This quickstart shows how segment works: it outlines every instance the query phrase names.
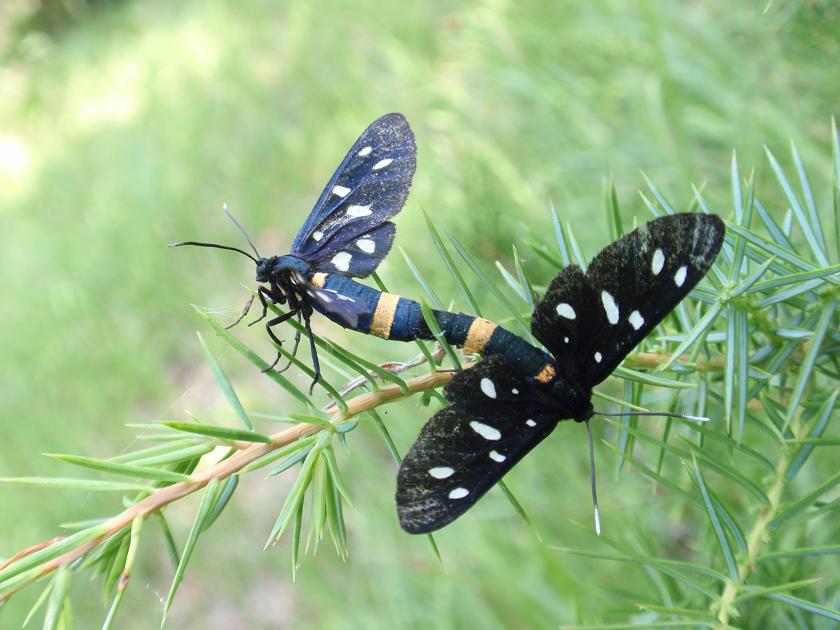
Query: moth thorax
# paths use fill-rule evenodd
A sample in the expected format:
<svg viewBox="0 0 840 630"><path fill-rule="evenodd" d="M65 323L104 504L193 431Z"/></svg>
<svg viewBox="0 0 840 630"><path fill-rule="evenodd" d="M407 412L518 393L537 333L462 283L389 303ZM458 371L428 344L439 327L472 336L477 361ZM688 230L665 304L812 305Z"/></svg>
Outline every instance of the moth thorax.
<svg viewBox="0 0 840 630"><path fill-rule="evenodd" d="M295 256L289 255L284 255L272 258L272 263L270 273L275 276L284 276L292 280L298 277L305 277L309 274L310 266L307 262Z"/></svg>
<svg viewBox="0 0 840 630"><path fill-rule="evenodd" d="M572 381L557 377L551 382L551 403L560 413L562 418L570 418L580 422L585 421L593 415L593 408L591 402L591 390L587 390Z"/></svg>

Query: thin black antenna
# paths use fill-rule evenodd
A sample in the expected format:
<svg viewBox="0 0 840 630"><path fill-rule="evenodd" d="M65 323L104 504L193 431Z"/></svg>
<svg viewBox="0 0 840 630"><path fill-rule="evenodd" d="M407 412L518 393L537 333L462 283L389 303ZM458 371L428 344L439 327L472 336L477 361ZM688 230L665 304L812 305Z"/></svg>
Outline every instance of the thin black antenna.
<svg viewBox="0 0 840 630"><path fill-rule="evenodd" d="M601 529L596 486L596 471L594 459L594 453L593 440L589 420L585 421L589 442L590 469L591 475L591 491L593 504L596 535L600 536Z"/></svg>
<svg viewBox="0 0 840 630"><path fill-rule="evenodd" d="M231 220L244 236L258 258L262 258L261 257L248 233L247 232L232 214L229 210L226 202L223 206L223 211L228 217Z"/></svg>
<svg viewBox="0 0 840 630"><path fill-rule="evenodd" d="M169 244L168 247L195 246L202 247L215 248L233 251L240 253L250 258L253 262L258 263L259 261L248 253L238 248L216 244L190 241L180 242Z"/></svg>
<svg viewBox="0 0 840 630"><path fill-rule="evenodd" d="M699 423L711 422L710 418L701 416L697 416L667 412L635 411L616 413L608 413L595 411L592 415L597 415L611 417L634 416L658 416L671 417Z"/></svg>

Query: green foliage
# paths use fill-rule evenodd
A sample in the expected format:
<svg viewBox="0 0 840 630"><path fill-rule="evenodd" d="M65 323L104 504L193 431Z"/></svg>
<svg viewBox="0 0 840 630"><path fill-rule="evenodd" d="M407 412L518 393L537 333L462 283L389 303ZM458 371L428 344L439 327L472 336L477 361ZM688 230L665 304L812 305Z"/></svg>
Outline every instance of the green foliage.
<svg viewBox="0 0 840 630"><path fill-rule="evenodd" d="M681 550L650 538L629 520L600 538L589 533L585 547L549 547L538 534L531 544L535 554L559 554L601 562L634 565L650 576L650 588L591 585L613 601L611 609L581 616L587 627L661 626L762 627L840 619L833 593L838 577L818 570L839 553L837 525L824 517L836 514L840 472L819 478L814 461L839 443L831 429L840 388L838 317L840 278L827 237L801 159L792 145L792 157L801 187L797 195L777 159L767 152L771 166L793 212L782 228L763 210L753 176L744 180L733 155L731 173L733 206L726 241L715 268L673 315L617 371L600 397L625 409L665 408L718 420L710 425L676 424L669 417L660 428L639 424L638 418L606 419L602 445L615 454L620 485L635 471L659 488L672 510L678 509L695 542ZM293 473L293 480L268 536L268 546L289 538L293 577L301 569L301 550L314 554L327 534L341 559L347 561L350 550L345 505L350 505L350 488L342 473L334 448L370 421L385 441L375 448L399 458L396 445L376 407L423 390L399 375L319 337L329 380L358 374L356 385L376 396L385 383L390 385L360 423L337 385L321 385L336 396L323 415L313 413L311 400L285 377L270 374L308 413L247 414L215 354L199 339L231 412L246 429L222 427L195 420L138 425L146 431L155 430L157 444L106 460L70 455L49 456L105 475L130 476L135 482L68 478L9 478L3 482L66 489L121 491L127 510L120 517L70 525L77 533L28 552L0 569L0 597L45 578L48 584L29 615L46 606L45 627L59 627L71 618L70 585L73 575L91 569L101 578L104 597L112 601L104 626L114 624L138 551L140 532L146 517L164 504L146 510L147 501L169 489L198 490L202 496L183 548L179 550L165 520L158 519L176 568L164 609L164 621L193 557L201 539L233 499L241 476L271 465L270 477ZM526 260L514 251L515 277L497 263L500 278L515 294L507 298L476 258L450 234L448 238L482 291L469 289L431 218L426 224L452 282L470 304L473 295L490 294L510 313L510 321L525 328L535 300L534 282ZM563 226L552 207L556 247L534 240L531 250L567 262L586 264L570 224ZM199 311L224 342L262 371L267 363L206 313ZM301 428L290 440L253 431L252 419L270 419ZM539 527L505 482L499 488L526 529ZM647 206L654 215L673 212L673 205L648 181ZM194 475L199 460L220 445L229 449L203 477ZM613 234L624 233L617 197L610 192L605 200ZM427 299L441 309L440 299L406 257ZM424 316L433 332L439 332L430 308L423 303ZM429 536L433 558L447 557L434 538ZM440 339L454 367L462 360ZM696 205L706 212L709 205L698 191ZM469 516L447 529L468 528ZM253 452L245 465L234 465L235 459Z"/></svg>
<svg viewBox="0 0 840 630"><path fill-rule="evenodd" d="M567 261L594 253L617 230L646 219L655 194L636 195L641 167L676 210L701 208L688 183L695 182L705 205L733 220L732 235L747 240L744 254L758 292L729 297L754 304L746 329L753 351L766 336L774 354L750 354L745 375L737 352L724 352L730 306L722 308L704 338L667 369L652 373L717 301L717 284L679 310L640 354L598 392L599 407L681 409L716 418L706 429L632 418L595 424L604 533L635 554L726 569L702 498L681 462L686 436L766 491L781 450L794 449L782 499L794 507L767 537L751 580L792 589L774 594L837 607L835 573L837 411L820 394L835 366L836 324L830 323L791 427L813 423L814 443L782 433L794 387L819 319L790 320L837 276L840 195L836 140L825 131L837 106L838 8L833 0L665 3L616 0L458 3L307 2L23 2L0 2L0 47L15 43L4 30L18 7L52 6L75 11L63 28L24 32L0 68L0 267L5 271L0 312L1 476L76 476L119 482L136 481L33 456L34 452L75 453L184 475L205 454L227 444L162 427L168 419L244 428L213 379L191 332L198 326L260 434L271 435L288 410L316 415L195 318L191 301L225 325L238 313L253 272L248 261L202 253L175 255L165 243L197 236L232 244L237 237L217 209L227 200L267 252L282 252L341 154L367 121L391 109L405 112L417 132L420 159L411 198L398 219L398 241L445 305L520 327L452 249L447 234L454 234L522 316L531 310L493 269L496 260L520 282L510 243L516 243L528 279L542 292L563 258L544 208L553 202L563 231L571 225ZM446 574L424 538L408 538L398 530L393 509L394 452L404 453L438 399L428 391L361 417L335 455L356 506L344 513L352 557L345 564L332 552L305 559L292 587L288 570L293 530L269 553L254 552L270 531L299 463L272 480L261 480L281 459L240 481L215 526L202 534L169 617L173 627L231 618L241 626L496 627L647 622L679 610L679 585L638 561L598 561L540 546L500 492L492 492L459 525L436 534ZM619 554L568 521L591 523L584 433L568 422L505 479L549 545ZM6 484L0 497L4 555L57 534L75 536L119 508L120 492L61 491ZM135 573L113 626L153 627L198 503L185 500L146 520ZM706 487L738 561L757 515L760 499L709 466L695 448ZM100 625L112 600L99 601L125 548L124 537L92 560L100 580L72 579L73 615L77 628ZM815 272L801 261L818 262L761 144L769 146L807 218L811 213L787 142L794 137L814 197L830 264ZM360 357L408 365L419 349L360 336L317 321L316 331ZM735 145L743 175L757 165L751 228L738 232L727 160ZM744 589L738 626L762 625L761 606L786 611L786 626L819 626L810 613ZM46 581L15 596L0 612L0 626L18 627L44 587L40 624L53 592ZM421 208L426 207L476 303L464 296L426 236ZM380 270L391 290L417 299L423 295L396 251ZM257 327L234 336L270 362L274 351ZM335 385L368 377L323 352ZM306 355L286 375L298 392L307 392ZM739 378L752 390L739 443ZM126 450L125 420L149 420ZM615 181L614 205L598 203L604 181ZM730 381L722 376L728 358L739 375ZM299 533L304 549L308 510ZM329 394L316 387L317 406Z"/></svg>

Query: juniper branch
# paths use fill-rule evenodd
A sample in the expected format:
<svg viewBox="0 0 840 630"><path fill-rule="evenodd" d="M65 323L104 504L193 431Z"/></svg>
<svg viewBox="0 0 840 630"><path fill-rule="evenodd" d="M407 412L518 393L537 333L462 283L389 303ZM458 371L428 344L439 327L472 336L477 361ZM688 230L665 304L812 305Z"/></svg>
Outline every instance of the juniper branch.
<svg viewBox="0 0 840 630"><path fill-rule="evenodd" d="M102 533L92 538L83 544L41 565L33 577L22 588L83 557L101 544L132 524L136 519L153 514L163 508L200 490L213 480L224 480L266 455L297 440L324 430L323 425L302 423L270 436L270 443L252 443L239 450L230 457L201 472L193 474L189 482L182 482L163 487L111 518L102 525ZM413 394L440 387L452 378L453 372L435 372L407 380L408 391L404 392L398 385L389 385L372 392L364 393L348 401L348 410L344 412L337 409L331 414L330 422L335 425L385 404L397 401ZM1 569L13 566L35 552L48 548L65 539L58 537L35 545L14 555ZM10 598L19 588L0 594L0 602Z"/></svg>

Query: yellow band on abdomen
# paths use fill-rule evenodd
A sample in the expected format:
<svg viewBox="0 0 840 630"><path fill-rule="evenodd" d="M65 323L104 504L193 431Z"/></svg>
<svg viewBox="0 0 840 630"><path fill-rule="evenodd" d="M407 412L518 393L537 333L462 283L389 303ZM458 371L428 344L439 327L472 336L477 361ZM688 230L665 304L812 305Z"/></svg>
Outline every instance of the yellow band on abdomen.
<svg viewBox="0 0 840 630"><path fill-rule="evenodd" d="M477 353L479 354L483 352L497 326L496 324L483 318L477 317L472 323L468 331L466 339L463 345L463 350L468 353Z"/></svg>
<svg viewBox="0 0 840 630"><path fill-rule="evenodd" d="M389 338L398 303L400 299L399 296L383 292L378 299L369 330L370 334L386 339Z"/></svg>
<svg viewBox="0 0 840 630"><path fill-rule="evenodd" d="M535 377L536 380L542 383L547 383L551 381L554 377L556 372L554 367L548 362L542 369Z"/></svg>

